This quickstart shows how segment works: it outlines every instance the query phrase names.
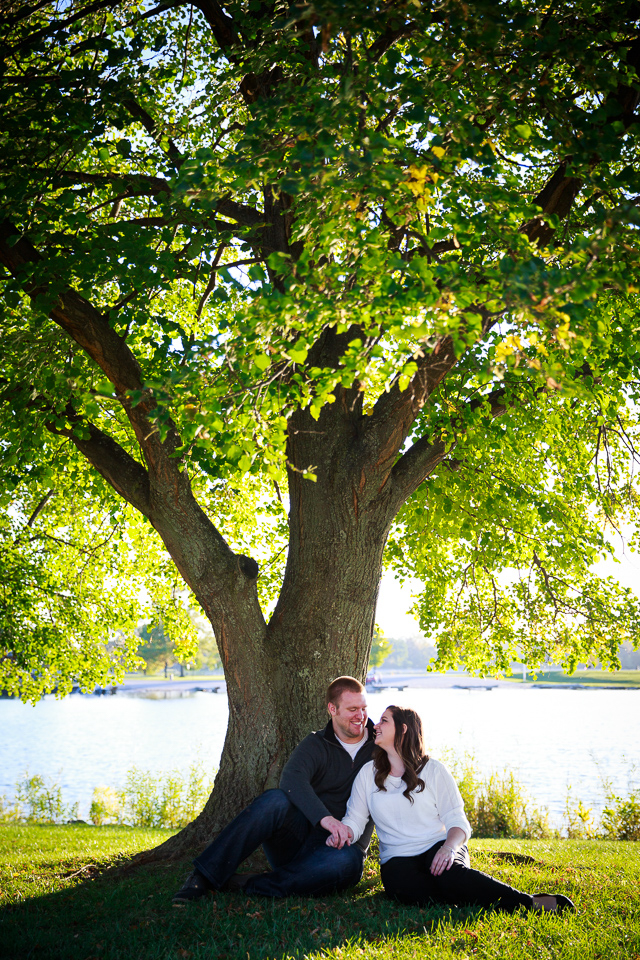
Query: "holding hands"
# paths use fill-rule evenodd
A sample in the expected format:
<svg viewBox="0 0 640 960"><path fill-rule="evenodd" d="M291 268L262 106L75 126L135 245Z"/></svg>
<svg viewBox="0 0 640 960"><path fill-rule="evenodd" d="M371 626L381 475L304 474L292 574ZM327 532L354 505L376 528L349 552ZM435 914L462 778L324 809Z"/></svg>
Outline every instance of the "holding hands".
<svg viewBox="0 0 640 960"><path fill-rule="evenodd" d="M321 826L330 833L326 841L326 845L340 850L345 845L350 846L353 839L353 834L352 830L334 817L328 816L319 821Z"/></svg>

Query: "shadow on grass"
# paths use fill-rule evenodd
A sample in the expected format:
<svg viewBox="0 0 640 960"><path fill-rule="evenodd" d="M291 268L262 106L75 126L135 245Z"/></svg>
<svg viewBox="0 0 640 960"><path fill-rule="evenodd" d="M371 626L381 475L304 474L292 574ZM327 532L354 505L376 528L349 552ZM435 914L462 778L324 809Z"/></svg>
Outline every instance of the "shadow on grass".
<svg viewBox="0 0 640 960"><path fill-rule="evenodd" d="M362 956L362 948L379 946L409 935L424 936L445 920L452 922L451 934L473 911L465 910L406 908L385 899L373 869L355 890L321 899L250 899L240 894L217 894L185 907L172 907L170 898L184 879L186 865L149 865L118 874L111 870L88 880L81 874L63 889L40 893L0 908L0 955L7 960L35 958L64 958L68 960L151 960L155 958L237 960L278 960L322 952L339 957Z"/></svg>

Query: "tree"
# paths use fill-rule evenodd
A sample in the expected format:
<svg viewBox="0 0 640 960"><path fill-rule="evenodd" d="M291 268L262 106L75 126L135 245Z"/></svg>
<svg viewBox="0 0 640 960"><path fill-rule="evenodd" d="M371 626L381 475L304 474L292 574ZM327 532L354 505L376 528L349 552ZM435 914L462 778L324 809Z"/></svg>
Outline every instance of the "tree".
<svg viewBox="0 0 640 960"><path fill-rule="evenodd" d="M155 672L175 663L177 658L180 663L181 673L184 677L184 664L187 658L190 662L186 665L198 669L202 667L219 671L221 666L212 630L208 622L189 611L190 617L197 634L197 652L193 649L192 634L194 629L187 629L187 638L177 636L178 644L174 638L175 624L169 624L173 637L169 634L160 618L156 624L145 623L136 630L142 642L138 652L145 664L145 673L149 670Z"/></svg>
<svg viewBox="0 0 640 960"><path fill-rule="evenodd" d="M425 641L418 638L393 638L389 641L391 648L386 664L386 668L404 670L408 669L426 671L432 668L432 664L437 658L437 650Z"/></svg>
<svg viewBox="0 0 640 960"><path fill-rule="evenodd" d="M87 691L123 679L125 670L138 668L144 662L135 654L139 643L137 625L144 614L152 621L161 620L178 640L177 651L184 659L195 653L197 636L176 584L176 571L134 514L116 516L109 508L109 501L101 503L75 487L73 471L42 496L17 498L5 492L0 497L0 648L0 690L36 703L44 691L55 691L60 695L70 694L74 681Z"/></svg>
<svg viewBox="0 0 640 960"><path fill-rule="evenodd" d="M376 626L373 634L370 654L369 659L369 667L374 669L380 667L392 651L392 645L390 641L385 638L380 628Z"/></svg>
<svg viewBox="0 0 640 960"><path fill-rule="evenodd" d="M161 623L151 627L145 624L139 630L139 635L142 642L139 651L145 665L145 671L150 668L153 672L167 666L170 660L172 664L175 658L173 641L167 636Z"/></svg>
<svg viewBox="0 0 640 960"><path fill-rule="evenodd" d="M638 640L639 610L633 595L590 571L621 522L634 522L638 500L630 471L637 445L638 126L640 21L632 3L444 2L325 0L301 4L165 0L155 6L136 0L45 2L31 6L9 3L3 25L0 259L5 267L2 369L4 484L17 511L72 470L89 495L140 515L164 547L215 631L229 689L229 728L215 790L201 817L163 849L168 855L202 843L257 792L274 784L290 748L322 719L321 689L340 672L363 676L369 657L382 561L425 581L419 616L426 634L438 637L441 662L498 670L516 658L573 662L588 654L613 663L620 639Z"/></svg>

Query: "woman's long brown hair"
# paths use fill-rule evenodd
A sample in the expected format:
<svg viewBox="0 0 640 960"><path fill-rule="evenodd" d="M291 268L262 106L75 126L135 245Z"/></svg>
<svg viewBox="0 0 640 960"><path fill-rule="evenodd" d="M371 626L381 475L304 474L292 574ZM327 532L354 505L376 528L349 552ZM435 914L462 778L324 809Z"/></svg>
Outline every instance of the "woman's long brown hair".
<svg viewBox="0 0 640 960"><path fill-rule="evenodd" d="M405 767L405 771L402 777L407 787L402 793L413 804L412 791L421 792L425 789L425 783L418 775L424 768L429 759L425 751L421 717L412 709L391 705L385 708L391 712L395 728L394 747ZM386 791L384 783L391 770L391 765L387 753L380 747L376 746L373 753L374 769L374 781L379 790ZM403 724L407 726L403 733Z"/></svg>

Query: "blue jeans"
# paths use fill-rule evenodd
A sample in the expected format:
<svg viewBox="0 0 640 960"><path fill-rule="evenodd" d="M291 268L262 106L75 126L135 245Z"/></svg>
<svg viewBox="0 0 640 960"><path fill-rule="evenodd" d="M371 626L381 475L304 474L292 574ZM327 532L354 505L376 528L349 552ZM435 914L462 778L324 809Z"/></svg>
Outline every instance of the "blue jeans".
<svg viewBox="0 0 640 960"><path fill-rule="evenodd" d="M249 895L261 895L273 897L320 895L343 890L359 882L362 875L364 855L361 849L355 845L339 850L325 846L328 832L320 827L313 827L299 809L292 805L285 793L278 789L271 789L259 796L232 821L194 862L195 866L207 879L214 889L221 889L245 859L262 845L273 872L259 875L249 880L243 890Z"/></svg>

